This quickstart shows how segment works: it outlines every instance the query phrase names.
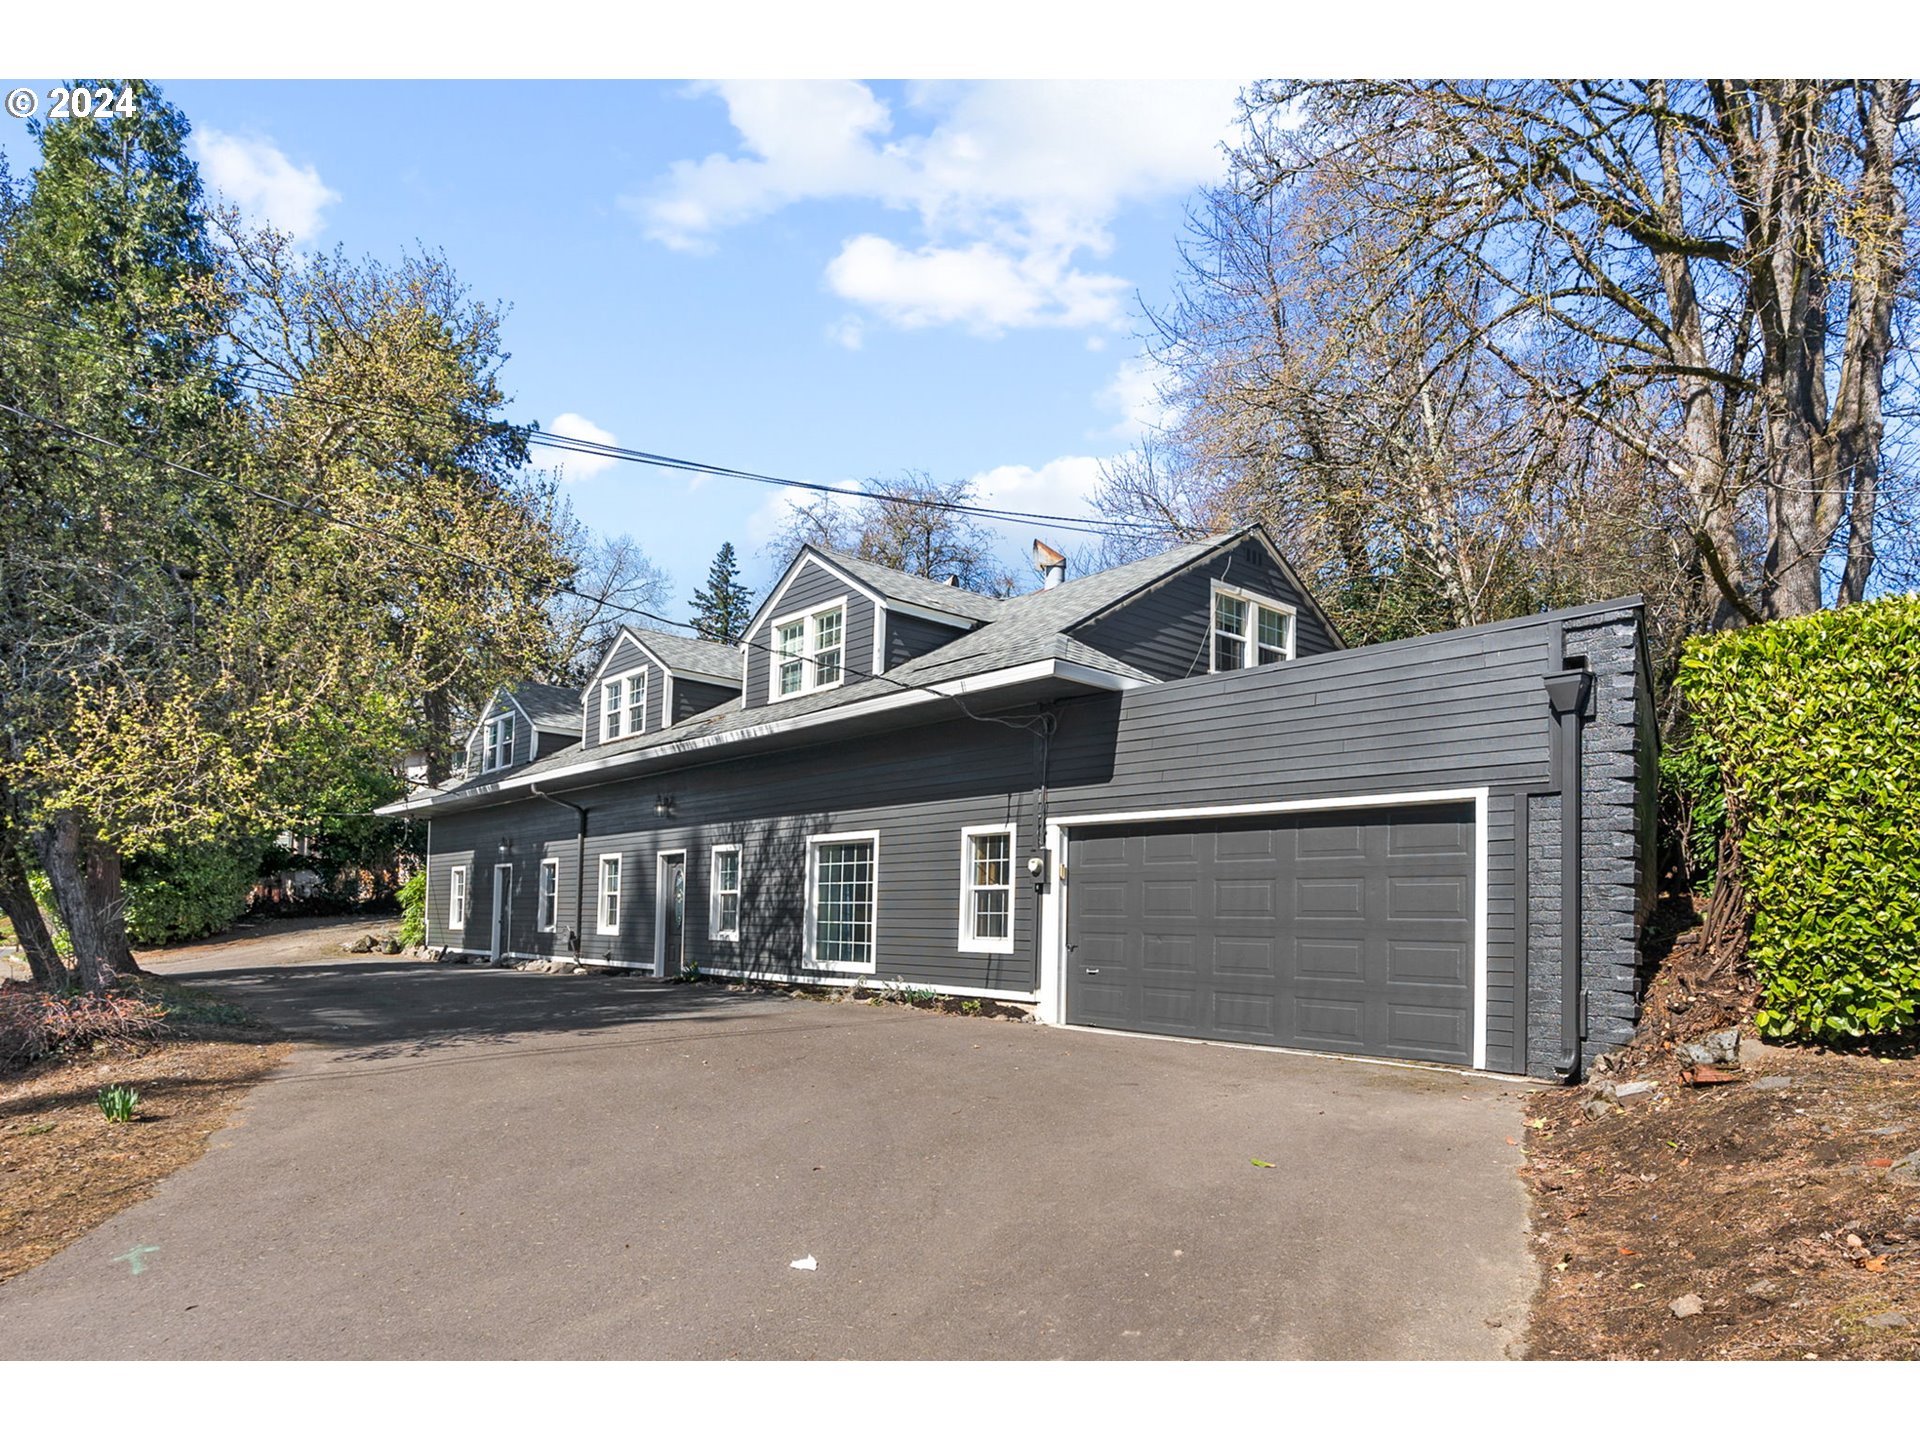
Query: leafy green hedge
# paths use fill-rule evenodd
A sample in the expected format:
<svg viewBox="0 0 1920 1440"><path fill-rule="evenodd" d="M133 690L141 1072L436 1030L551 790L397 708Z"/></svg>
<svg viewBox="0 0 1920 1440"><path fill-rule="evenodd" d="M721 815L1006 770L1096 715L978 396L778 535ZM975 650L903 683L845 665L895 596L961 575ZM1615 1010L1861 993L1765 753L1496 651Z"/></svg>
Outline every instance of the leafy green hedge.
<svg viewBox="0 0 1920 1440"><path fill-rule="evenodd" d="M1695 746L1718 768L1736 833L1752 927L1748 953L1763 990L1757 1023L1764 1034L1825 1039L1894 1034L1920 1026L1920 665L1920 599L1900 597L1690 641L1678 680L1693 716Z"/></svg>
<svg viewBox="0 0 1920 1440"><path fill-rule="evenodd" d="M130 939L140 946L205 937L223 930L248 909L249 898L258 875L263 847L259 843L231 845L211 843L184 847L161 856L144 856L129 860L124 867L127 927Z"/></svg>
<svg viewBox="0 0 1920 1440"><path fill-rule="evenodd" d="M425 910L427 877L425 870L420 869L398 889L397 896L402 908L402 917L397 936L401 945L411 947L426 944Z"/></svg>

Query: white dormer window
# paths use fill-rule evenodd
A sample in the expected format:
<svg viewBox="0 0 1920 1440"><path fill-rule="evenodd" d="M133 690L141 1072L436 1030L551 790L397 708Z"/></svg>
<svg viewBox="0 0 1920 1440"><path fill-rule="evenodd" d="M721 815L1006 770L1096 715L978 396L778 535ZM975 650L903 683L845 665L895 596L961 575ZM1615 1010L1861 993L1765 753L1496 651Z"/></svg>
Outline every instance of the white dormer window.
<svg viewBox="0 0 1920 1440"><path fill-rule="evenodd" d="M484 727L483 737L482 771L489 771L510 766L513 762L514 746L512 715L500 715L487 721Z"/></svg>
<svg viewBox="0 0 1920 1440"><path fill-rule="evenodd" d="M1295 655L1295 610L1282 602L1215 583L1212 590L1212 671L1216 673L1291 660Z"/></svg>
<svg viewBox="0 0 1920 1440"><path fill-rule="evenodd" d="M773 698L786 698L837 685L842 681L845 631L845 601L838 601L828 607L775 621L773 627L774 641Z"/></svg>
<svg viewBox="0 0 1920 1440"><path fill-rule="evenodd" d="M647 694L647 670L641 669L607 679L602 684L603 740L611 740L644 732Z"/></svg>

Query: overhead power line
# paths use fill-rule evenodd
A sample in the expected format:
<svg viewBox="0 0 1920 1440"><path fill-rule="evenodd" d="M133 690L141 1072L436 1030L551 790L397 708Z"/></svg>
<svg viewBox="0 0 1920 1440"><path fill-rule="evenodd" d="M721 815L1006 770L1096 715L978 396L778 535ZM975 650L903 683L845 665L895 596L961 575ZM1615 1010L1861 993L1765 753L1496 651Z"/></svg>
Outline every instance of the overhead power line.
<svg viewBox="0 0 1920 1440"><path fill-rule="evenodd" d="M1100 535L1117 530L1158 531L1150 522L1061 515L795 479L525 427L526 442L535 447L695 475L738 480L858 501L873 500L972 516L989 522L1040 524L1077 534ZM293 384L282 372L257 363L242 361L225 364L223 373L236 387L284 400L360 413L439 423L466 418L390 401L372 401L322 392ZM0 304L0 314L12 315L31 328L25 333L0 322L0 331L36 340L32 330L66 332L101 353L123 353L86 328Z"/></svg>
<svg viewBox="0 0 1920 1440"><path fill-rule="evenodd" d="M312 502L294 500L229 477L221 476L148 451L143 447L117 441L0 401L0 411L96 446L104 446L229 489L292 513L308 514L328 524L378 538L405 548L429 550L456 562L518 582L533 590L548 590L614 611L682 630L696 629L690 622L674 620L651 611L515 571L512 567L481 559L375 524L340 516ZM879 681L905 691L921 692L953 703L969 719L1021 730L1034 730L1039 721L1015 721L976 713L961 696L925 683L906 681L881 673L865 671L847 662L843 653L842 672L858 679ZM777 647L762 641L741 640L737 646L779 657Z"/></svg>

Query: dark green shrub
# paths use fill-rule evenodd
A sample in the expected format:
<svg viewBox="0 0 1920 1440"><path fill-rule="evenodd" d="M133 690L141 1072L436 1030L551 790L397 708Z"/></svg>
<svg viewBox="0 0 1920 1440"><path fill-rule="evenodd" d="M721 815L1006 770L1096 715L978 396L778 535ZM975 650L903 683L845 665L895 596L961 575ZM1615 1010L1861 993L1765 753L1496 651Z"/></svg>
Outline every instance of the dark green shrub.
<svg viewBox="0 0 1920 1440"><path fill-rule="evenodd" d="M203 937L222 931L247 910L264 848L258 844L209 844L130 859L124 869L128 937L136 944L151 945Z"/></svg>
<svg viewBox="0 0 1920 1440"><path fill-rule="evenodd" d="M1763 990L1756 1022L1764 1034L1825 1039L1893 1034L1920 1028L1920 663L1920 599L1901 597L1695 640L1687 647L1678 680L1696 724L1695 746L1718 770L1735 834L1752 927L1748 953Z"/></svg>
<svg viewBox="0 0 1920 1440"><path fill-rule="evenodd" d="M402 916L397 935L400 944L408 947L426 944L425 910L427 877L425 870L419 870L401 886L397 894L402 910Z"/></svg>

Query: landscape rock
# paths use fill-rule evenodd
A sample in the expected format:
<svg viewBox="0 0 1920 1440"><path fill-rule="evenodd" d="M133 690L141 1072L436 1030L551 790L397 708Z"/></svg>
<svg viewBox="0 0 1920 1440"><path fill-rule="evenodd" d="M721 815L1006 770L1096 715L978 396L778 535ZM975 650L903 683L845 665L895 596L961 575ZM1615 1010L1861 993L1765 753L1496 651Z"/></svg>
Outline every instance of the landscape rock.
<svg viewBox="0 0 1920 1440"><path fill-rule="evenodd" d="M1704 1044L1712 1056L1710 1063L1733 1065L1739 1064L1741 1037L1739 1029L1735 1027L1711 1033L1704 1038Z"/></svg>
<svg viewBox="0 0 1920 1440"><path fill-rule="evenodd" d="M1620 1083L1614 1087L1614 1098L1621 1102L1638 1097L1647 1096L1657 1093L1658 1086L1655 1081L1639 1080Z"/></svg>
<svg viewBox="0 0 1920 1440"><path fill-rule="evenodd" d="M1747 1286L1744 1293L1757 1298L1765 1298L1776 1294L1780 1288L1779 1282L1771 1278L1762 1278Z"/></svg>
<svg viewBox="0 0 1920 1440"><path fill-rule="evenodd" d="M1619 1107L1600 1097L1594 1096L1583 1101L1581 1107L1582 1112L1588 1119L1595 1120L1605 1118Z"/></svg>
<svg viewBox="0 0 1920 1440"><path fill-rule="evenodd" d="M361 954L371 953L375 947L375 938L370 935L363 935L348 943L344 944L342 948L346 953Z"/></svg>
<svg viewBox="0 0 1920 1440"><path fill-rule="evenodd" d="M387 955L397 955L401 953L403 948L397 939L389 937L380 944L380 953Z"/></svg>
<svg viewBox="0 0 1920 1440"><path fill-rule="evenodd" d="M1696 1293L1690 1292L1671 1301L1668 1307L1671 1313L1677 1318L1689 1318L1703 1312L1705 1308L1704 1300Z"/></svg>
<svg viewBox="0 0 1920 1440"><path fill-rule="evenodd" d="M1912 1185L1920 1185L1920 1150L1916 1150L1896 1161L1888 1171L1888 1177L1896 1182Z"/></svg>
<svg viewBox="0 0 1920 1440"><path fill-rule="evenodd" d="M1912 1322L1905 1313L1889 1311L1867 1317L1863 1323L1868 1326L1878 1328L1899 1328L1909 1326Z"/></svg>
<svg viewBox="0 0 1920 1440"><path fill-rule="evenodd" d="M1793 1083L1792 1078L1788 1076L1772 1075L1760 1077L1755 1083L1755 1088L1762 1090L1782 1090L1790 1088Z"/></svg>

